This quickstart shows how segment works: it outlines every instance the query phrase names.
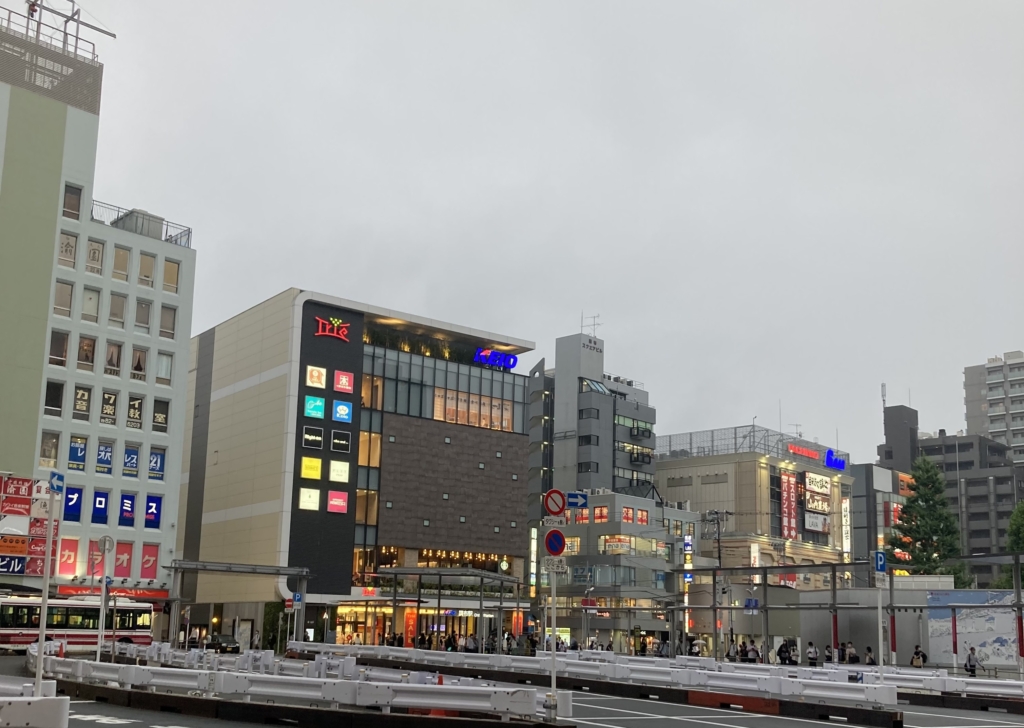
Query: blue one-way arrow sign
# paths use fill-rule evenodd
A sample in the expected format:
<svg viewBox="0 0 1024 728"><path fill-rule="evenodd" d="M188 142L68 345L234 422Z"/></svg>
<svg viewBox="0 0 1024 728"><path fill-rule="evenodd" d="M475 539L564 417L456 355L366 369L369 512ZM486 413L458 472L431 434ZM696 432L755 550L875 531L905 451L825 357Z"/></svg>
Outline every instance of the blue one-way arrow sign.
<svg viewBox="0 0 1024 728"><path fill-rule="evenodd" d="M64 488L64 475L56 471L51 471L49 481L49 486L55 493L59 494L63 492Z"/></svg>
<svg viewBox="0 0 1024 728"><path fill-rule="evenodd" d="M566 505L570 508L584 508L588 507L588 495L583 492L570 492L566 494L567 501Z"/></svg>

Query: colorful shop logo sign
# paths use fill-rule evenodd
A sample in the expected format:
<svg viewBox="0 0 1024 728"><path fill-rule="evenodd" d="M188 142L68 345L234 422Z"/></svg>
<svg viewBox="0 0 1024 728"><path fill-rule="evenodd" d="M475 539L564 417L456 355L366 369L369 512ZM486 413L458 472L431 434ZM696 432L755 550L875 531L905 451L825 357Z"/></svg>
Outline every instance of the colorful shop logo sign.
<svg viewBox="0 0 1024 728"><path fill-rule="evenodd" d="M350 342L348 336L350 324L345 322L341 319L332 317L326 320L320 317L315 317L317 324L317 329L314 336L327 336L339 339L346 342Z"/></svg>
<svg viewBox="0 0 1024 728"><path fill-rule="evenodd" d="M846 460L842 458L837 457L835 453L832 449L828 449L825 455L825 466L831 468L842 471L846 469Z"/></svg>
<svg viewBox="0 0 1024 728"><path fill-rule="evenodd" d="M490 349L478 348L474 358L475 363L512 370L517 365L518 361L517 356Z"/></svg>
<svg viewBox="0 0 1024 728"><path fill-rule="evenodd" d="M305 398L305 404L304 413L305 417L324 419L325 401L326 399L307 395Z"/></svg>

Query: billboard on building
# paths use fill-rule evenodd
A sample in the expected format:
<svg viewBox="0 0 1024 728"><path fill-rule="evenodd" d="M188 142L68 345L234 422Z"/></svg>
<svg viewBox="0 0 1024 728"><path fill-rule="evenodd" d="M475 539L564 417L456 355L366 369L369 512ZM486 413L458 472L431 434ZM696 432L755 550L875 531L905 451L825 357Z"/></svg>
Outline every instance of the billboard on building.
<svg viewBox="0 0 1024 728"><path fill-rule="evenodd" d="M815 493L827 496L831 495L832 482L829 477L815 474L810 472L805 472L805 487L806 491Z"/></svg>
<svg viewBox="0 0 1024 728"><path fill-rule="evenodd" d="M798 534L797 513L797 490L796 473L784 471L781 474L781 503L782 535L783 539L796 539Z"/></svg>

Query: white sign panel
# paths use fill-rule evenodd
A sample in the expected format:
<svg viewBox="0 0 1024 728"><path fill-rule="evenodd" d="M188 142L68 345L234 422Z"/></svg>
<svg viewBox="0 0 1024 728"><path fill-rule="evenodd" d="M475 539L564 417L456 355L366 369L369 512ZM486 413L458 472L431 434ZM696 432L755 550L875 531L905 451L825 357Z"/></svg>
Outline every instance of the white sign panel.
<svg viewBox="0 0 1024 728"><path fill-rule="evenodd" d="M542 565L543 569L550 573L568 573L567 565L565 557L545 556L542 560Z"/></svg>
<svg viewBox="0 0 1024 728"><path fill-rule="evenodd" d="M827 515L805 512L805 529L811 531L829 534L830 530L830 520Z"/></svg>
<svg viewBox="0 0 1024 728"><path fill-rule="evenodd" d="M831 485L832 481L829 477L819 475L809 472L805 472L805 489L810 492L816 493L830 497L832 488Z"/></svg>
<svg viewBox="0 0 1024 728"><path fill-rule="evenodd" d="M852 546L851 521L851 510L850 499L847 497L842 499L841 508L841 527L842 549L845 553L850 553Z"/></svg>

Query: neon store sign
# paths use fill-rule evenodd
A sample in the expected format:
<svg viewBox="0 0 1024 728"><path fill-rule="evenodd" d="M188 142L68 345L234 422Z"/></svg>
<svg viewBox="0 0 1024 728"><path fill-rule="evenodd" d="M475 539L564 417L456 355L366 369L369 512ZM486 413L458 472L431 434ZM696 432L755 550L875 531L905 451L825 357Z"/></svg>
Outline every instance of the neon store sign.
<svg viewBox="0 0 1024 728"><path fill-rule="evenodd" d="M820 459L820 452L804 447L790 443L788 449L790 453L802 456L807 458L816 460Z"/></svg>
<svg viewBox="0 0 1024 728"><path fill-rule="evenodd" d="M326 320L320 317L315 317L317 328L314 336L326 336L336 338L346 342L350 342L348 336L350 324L345 322L341 319L332 317Z"/></svg>
<svg viewBox="0 0 1024 728"><path fill-rule="evenodd" d="M517 356L490 349L478 348L474 357L474 362L480 364L512 370L517 365L518 361Z"/></svg>
<svg viewBox="0 0 1024 728"><path fill-rule="evenodd" d="M828 449L825 455L825 466L831 468L841 471L846 469L846 460L837 456L832 449Z"/></svg>

